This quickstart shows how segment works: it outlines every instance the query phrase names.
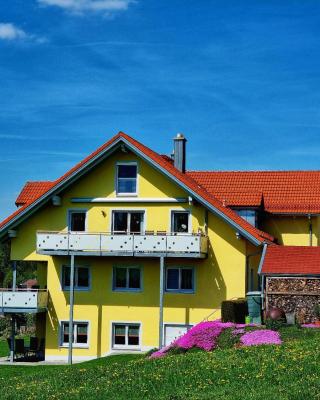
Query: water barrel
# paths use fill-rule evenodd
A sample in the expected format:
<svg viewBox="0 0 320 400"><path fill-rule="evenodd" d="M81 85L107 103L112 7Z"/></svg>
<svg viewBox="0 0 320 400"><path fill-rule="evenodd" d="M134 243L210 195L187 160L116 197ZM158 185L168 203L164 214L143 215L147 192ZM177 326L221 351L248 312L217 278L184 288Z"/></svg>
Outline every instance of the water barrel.
<svg viewBox="0 0 320 400"><path fill-rule="evenodd" d="M261 322L261 308L262 304L261 293L260 291L253 291L247 293L246 296L248 304L248 311L251 322L260 324Z"/></svg>

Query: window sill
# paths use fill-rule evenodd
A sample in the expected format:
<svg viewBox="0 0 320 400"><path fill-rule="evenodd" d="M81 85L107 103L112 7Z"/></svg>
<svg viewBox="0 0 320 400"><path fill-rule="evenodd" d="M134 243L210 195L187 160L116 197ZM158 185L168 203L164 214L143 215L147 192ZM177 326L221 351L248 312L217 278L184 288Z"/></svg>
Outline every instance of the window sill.
<svg viewBox="0 0 320 400"><path fill-rule="evenodd" d="M141 351L141 347L139 346L112 346L112 350L130 350Z"/></svg>
<svg viewBox="0 0 320 400"><path fill-rule="evenodd" d="M116 193L116 197L138 197L138 193Z"/></svg>
<svg viewBox="0 0 320 400"><path fill-rule="evenodd" d="M73 344L72 347L74 349L89 349L89 345L83 345L77 344ZM69 348L69 344L63 344L58 347L62 348Z"/></svg>
<svg viewBox="0 0 320 400"><path fill-rule="evenodd" d="M142 289L132 289L126 288L128 289L124 288L123 289L121 288L113 288L112 291L115 292L133 293L141 293L142 291Z"/></svg>
<svg viewBox="0 0 320 400"><path fill-rule="evenodd" d="M79 292L88 292L92 289L90 288L76 288L75 286L74 291ZM62 290L64 292L70 292L70 287L63 287Z"/></svg>
<svg viewBox="0 0 320 400"><path fill-rule="evenodd" d="M165 293L170 294L195 294L195 291L193 290L167 290L166 288Z"/></svg>

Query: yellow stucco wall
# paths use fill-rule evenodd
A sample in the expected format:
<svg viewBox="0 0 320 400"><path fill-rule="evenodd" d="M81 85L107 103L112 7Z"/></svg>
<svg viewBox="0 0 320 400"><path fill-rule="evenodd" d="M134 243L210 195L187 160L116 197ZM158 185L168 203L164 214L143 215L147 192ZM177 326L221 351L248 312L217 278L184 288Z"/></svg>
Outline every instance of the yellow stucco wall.
<svg viewBox="0 0 320 400"><path fill-rule="evenodd" d="M115 198L115 166L117 161L127 161L136 160L136 156L129 154L117 153L97 167L62 194L62 206L56 207L49 205L38 211L18 227L18 237L12 240L11 259L43 261L47 264L39 264L40 284L44 285L45 280L48 288L50 301L46 321L46 356L59 358L67 356L67 349L59 347L59 322L69 318L69 293L61 290L61 266L68 263L68 259L61 257L51 257L36 254L36 230L62 231L67 229L67 209L88 209L88 230L94 232L103 232L110 231L112 209L144 209L146 213L146 230L170 231L170 209L189 209L192 215L192 230L196 232L200 228L204 230L205 218L205 210L199 205L158 203L154 204L143 203L131 204L74 204L69 201L74 197L104 197ZM91 287L89 291L75 292L74 320L89 321L89 348L74 349L75 357L95 357L108 353L111 349L111 322L141 322L142 331L142 349L158 346L159 300L159 259L145 258L76 257L76 265L89 265L91 272ZM219 310L210 318L218 318L221 300L245 296L246 240L237 238L234 230L221 219L209 213L208 221L209 253L207 258L202 260L190 259L166 259L166 265L185 266L193 266L195 270L195 294L166 293L164 297L164 323L179 324L194 324L209 316L215 310ZM138 196L159 198L174 197L188 197L185 192L140 159L138 165L139 175ZM141 265L143 272L143 290L137 293L119 292L112 292L112 269L114 265Z"/></svg>
<svg viewBox="0 0 320 400"><path fill-rule="evenodd" d="M310 246L310 241L309 228L310 222L307 216L278 216L274 215L266 218L263 222L261 229L269 233L278 239L278 243L282 245L295 246ZM319 230L318 217L312 217L311 219L313 231L312 238L312 245L315 246L319 245Z"/></svg>

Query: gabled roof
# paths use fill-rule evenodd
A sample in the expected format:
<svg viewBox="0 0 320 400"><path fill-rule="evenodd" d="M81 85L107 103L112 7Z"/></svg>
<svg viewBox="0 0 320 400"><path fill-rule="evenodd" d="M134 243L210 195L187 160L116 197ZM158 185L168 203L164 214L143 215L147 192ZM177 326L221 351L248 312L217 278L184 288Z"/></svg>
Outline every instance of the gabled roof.
<svg viewBox="0 0 320 400"><path fill-rule="evenodd" d="M265 211L272 213L283 214L320 214L320 171L251 171L247 172L239 171L190 171L186 173L209 192L223 202L224 201L231 206L235 206L238 204L243 206L252 204L254 207L253 193L261 193L263 197L263 203ZM227 199L232 198L231 202Z"/></svg>
<svg viewBox="0 0 320 400"><path fill-rule="evenodd" d="M272 245L267 247L262 265L261 274L268 275L320 275L320 247L316 246L315 247L307 246L282 246Z"/></svg>
<svg viewBox="0 0 320 400"><path fill-rule="evenodd" d="M40 194L44 193L54 185L54 182L50 181L30 181L25 184L25 185L18 196L15 203L18 206L22 206L28 203L30 203L37 198Z"/></svg>
<svg viewBox="0 0 320 400"><path fill-rule="evenodd" d="M0 223L0 236L11 227L16 226L32 212L51 199L54 194L57 194L118 148L122 144L126 145L131 151L140 156L174 181L183 188L198 201L214 213L222 218L236 230L249 240L258 245L265 241L273 241L273 236L259 230L248 223L229 208L224 206L221 201L216 198L190 176L181 172L173 166L172 162L142 144L131 137L120 131L119 133L71 169L65 174L55 181L51 187L46 187L43 192L39 192L37 196L31 201L25 204L10 216Z"/></svg>

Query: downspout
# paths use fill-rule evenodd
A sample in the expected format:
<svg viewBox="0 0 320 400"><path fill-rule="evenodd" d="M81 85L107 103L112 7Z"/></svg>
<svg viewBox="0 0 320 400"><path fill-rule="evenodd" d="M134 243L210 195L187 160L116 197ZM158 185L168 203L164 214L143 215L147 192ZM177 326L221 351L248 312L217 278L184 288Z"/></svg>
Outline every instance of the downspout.
<svg viewBox="0 0 320 400"><path fill-rule="evenodd" d="M309 246L313 247L313 229L312 218L311 214L308 214L309 226Z"/></svg>
<svg viewBox="0 0 320 400"><path fill-rule="evenodd" d="M267 243L264 243L263 251L262 254L260 262L258 271L258 275L261 275L262 268L267 250L268 246ZM261 297L262 309L263 311L265 307L265 303L264 286L265 282L264 275L262 275L261 284Z"/></svg>

